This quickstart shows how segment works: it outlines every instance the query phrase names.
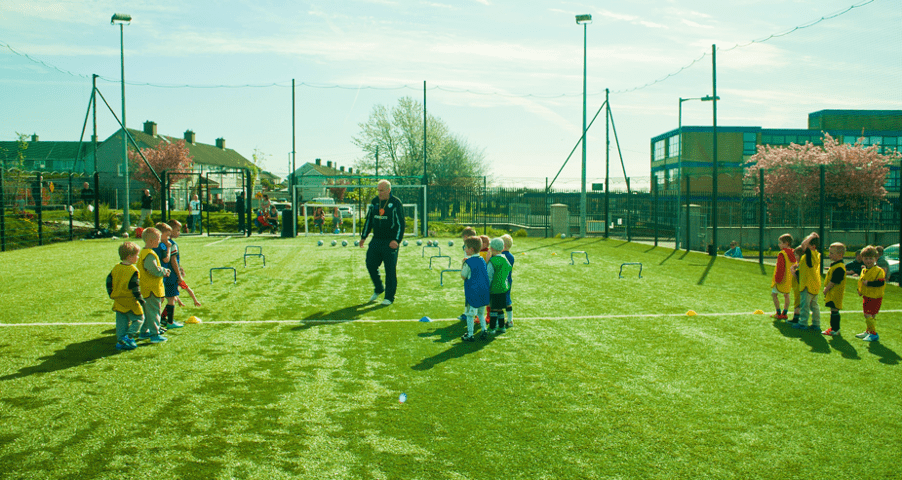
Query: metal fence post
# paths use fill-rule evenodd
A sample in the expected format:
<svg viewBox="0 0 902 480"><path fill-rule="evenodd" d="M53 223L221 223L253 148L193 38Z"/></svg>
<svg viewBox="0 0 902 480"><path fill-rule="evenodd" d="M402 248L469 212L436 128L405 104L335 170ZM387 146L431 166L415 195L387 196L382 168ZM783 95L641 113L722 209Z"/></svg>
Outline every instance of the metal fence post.
<svg viewBox="0 0 902 480"><path fill-rule="evenodd" d="M819 192L819 233L820 238L819 247L819 252L822 253L825 251L825 209L825 165L819 165L819 181L820 185ZM819 272L822 271L823 259L823 255L821 255L821 263L819 266Z"/></svg>
<svg viewBox="0 0 902 480"><path fill-rule="evenodd" d="M0 251L6 251L6 239L5 216L5 201L4 178L4 169L5 165L0 165Z"/></svg>
<svg viewBox="0 0 902 480"><path fill-rule="evenodd" d="M763 266L764 236L765 221L764 218L765 211L764 181L764 173L763 169L759 169L759 264Z"/></svg>
<svg viewBox="0 0 902 480"><path fill-rule="evenodd" d="M657 177L652 176L653 202L653 208L654 234L654 246L658 247L658 190Z"/></svg>
<svg viewBox="0 0 902 480"><path fill-rule="evenodd" d="M686 234L685 243L685 249L688 254L691 248L691 242L689 241L690 227L690 206L691 202L690 193L690 188L691 184L689 175L685 175L686 185L686 193L685 197L686 201L686 213L685 236Z"/></svg>
<svg viewBox="0 0 902 480"><path fill-rule="evenodd" d="M69 215L69 239L71 242L74 238L73 231L73 219L74 213L72 205L72 187L73 189L72 180L72 172L70 171L68 175L68 182L67 203L66 210Z"/></svg>
<svg viewBox="0 0 902 480"><path fill-rule="evenodd" d="M38 173L36 177L32 192L32 195L34 200L38 226L38 237L39 245L43 245L43 233L42 210L43 179L42 174Z"/></svg>

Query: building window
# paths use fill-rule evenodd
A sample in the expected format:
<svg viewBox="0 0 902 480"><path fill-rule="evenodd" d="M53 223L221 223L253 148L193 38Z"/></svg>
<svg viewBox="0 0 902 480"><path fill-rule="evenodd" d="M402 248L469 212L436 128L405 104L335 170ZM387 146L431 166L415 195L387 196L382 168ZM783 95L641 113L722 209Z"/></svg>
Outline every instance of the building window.
<svg viewBox="0 0 902 480"><path fill-rule="evenodd" d="M654 160L663 160L665 157L665 143L664 139L654 143Z"/></svg>
<svg viewBox="0 0 902 480"><path fill-rule="evenodd" d="M658 170L655 174L656 181L658 185L662 185L664 180L665 171L663 170Z"/></svg>
<svg viewBox="0 0 902 480"><path fill-rule="evenodd" d="M668 138L668 156L670 157L679 156L681 152L680 151L680 135L675 135Z"/></svg>
<svg viewBox="0 0 902 480"><path fill-rule="evenodd" d="M896 192L898 192L900 188L900 169L890 169L885 185L886 190Z"/></svg>
<svg viewBox="0 0 902 480"><path fill-rule="evenodd" d="M757 151L757 135L754 133L743 133L743 155L754 155Z"/></svg>

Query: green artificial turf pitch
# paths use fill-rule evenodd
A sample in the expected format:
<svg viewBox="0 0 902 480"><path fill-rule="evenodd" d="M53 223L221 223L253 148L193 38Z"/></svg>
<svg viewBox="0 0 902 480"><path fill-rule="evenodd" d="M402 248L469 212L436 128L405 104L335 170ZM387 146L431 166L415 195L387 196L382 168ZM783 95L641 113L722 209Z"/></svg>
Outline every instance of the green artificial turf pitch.
<svg viewBox="0 0 902 480"><path fill-rule="evenodd" d="M295 239L182 237L180 244L188 281L204 306L176 309L177 320L196 314L205 323L168 332L169 342L122 353L114 349L113 316L103 281L117 260L117 241L99 239L0 253L0 478L393 478L416 479L509 478L899 478L902 434L900 287L889 285L877 325L882 341L869 344L853 337L865 328L853 282L847 286L841 339L794 330L771 318L770 266L606 239L514 239L514 329L485 341L461 343L462 284L457 273L446 274L440 287L439 270L448 266L436 248L403 247L399 259L399 290L394 306L366 303L372 291L361 248L317 245L317 236ZM443 239L440 248L455 269L463 256L458 238L452 248ZM242 258L247 245L261 245L267 264L259 257ZM208 272L211 267L235 267L239 281L233 285L230 271ZM636 266L619 267L626 262L642 262L642 279Z"/></svg>

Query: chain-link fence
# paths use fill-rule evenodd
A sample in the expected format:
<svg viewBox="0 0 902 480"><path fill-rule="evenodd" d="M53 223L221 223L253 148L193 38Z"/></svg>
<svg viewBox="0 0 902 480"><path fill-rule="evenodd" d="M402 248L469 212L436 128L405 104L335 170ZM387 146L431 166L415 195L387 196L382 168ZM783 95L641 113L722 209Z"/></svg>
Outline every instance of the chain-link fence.
<svg viewBox="0 0 902 480"><path fill-rule="evenodd" d="M69 173L41 172L25 172L13 169L0 172L0 250L5 251L88 237L94 229L94 210L87 207L93 199L93 188L89 186L92 179ZM88 181L89 195L85 193L84 182Z"/></svg>

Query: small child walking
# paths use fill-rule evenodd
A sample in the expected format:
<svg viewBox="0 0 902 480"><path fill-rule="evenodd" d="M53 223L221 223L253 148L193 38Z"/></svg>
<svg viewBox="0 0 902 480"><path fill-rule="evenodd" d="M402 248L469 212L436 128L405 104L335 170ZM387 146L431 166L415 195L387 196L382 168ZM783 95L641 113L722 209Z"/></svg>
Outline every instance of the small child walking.
<svg viewBox="0 0 902 480"><path fill-rule="evenodd" d="M843 299L845 291L846 281L846 270L843 261L846 248L844 244L837 242L830 245L828 253L829 257L832 262L826 277L826 284L823 291L825 302L825 306L830 309L830 327L821 333L828 336L840 336L840 311L843 307Z"/></svg>
<svg viewBox="0 0 902 480"><path fill-rule="evenodd" d="M482 244L481 240L477 237L470 237L465 240L464 250L466 255L461 266L461 276L464 281L464 288L466 303L465 315L467 327L467 331L460 339L470 342L475 341L474 332L474 318L478 311L490 304L490 283L485 262L479 254ZM480 338L487 338L486 326L487 322L483 322Z"/></svg>
<svg viewBox="0 0 902 480"><path fill-rule="evenodd" d="M137 346L134 338L138 333L144 321L143 309L144 301L141 295L139 281L139 271L135 265L138 261L140 249L137 244L130 242L125 242L119 246L118 252L121 262L114 266L106 281L106 286L109 297L114 301L113 308L116 319L116 332L117 342L115 347L119 350L134 350Z"/></svg>
<svg viewBox="0 0 902 480"><path fill-rule="evenodd" d="M864 265L858 281L858 293L863 299L863 309L866 325L866 331L855 336L865 341L873 342L879 340L879 336L876 330L876 317L881 307L886 285L885 278L885 271L876 264L879 256L878 250L872 246L867 246L862 251L862 258Z"/></svg>

